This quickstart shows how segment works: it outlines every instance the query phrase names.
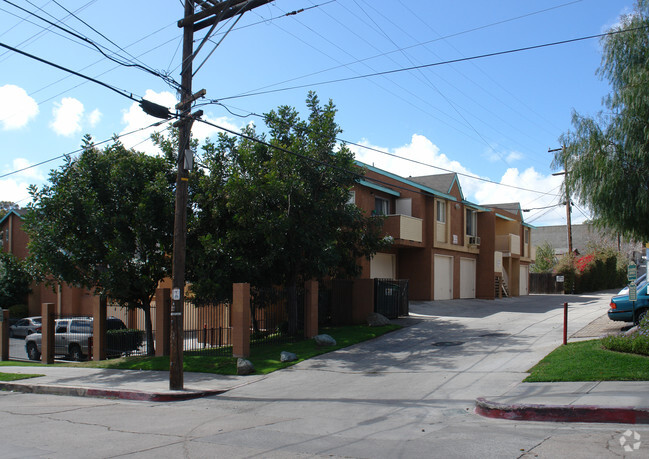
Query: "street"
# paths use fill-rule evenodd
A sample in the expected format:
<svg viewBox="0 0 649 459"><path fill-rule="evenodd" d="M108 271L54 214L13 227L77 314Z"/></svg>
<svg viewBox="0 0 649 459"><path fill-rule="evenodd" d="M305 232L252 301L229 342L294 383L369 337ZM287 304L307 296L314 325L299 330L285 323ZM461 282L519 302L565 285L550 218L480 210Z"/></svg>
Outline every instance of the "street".
<svg viewBox="0 0 649 459"><path fill-rule="evenodd" d="M189 457L359 457L363 458L476 457L530 458L537 457L647 457L649 450L649 427L619 424L547 423L497 420L480 417L473 412L476 397L500 396L525 379L527 370L562 342L563 301L569 301L569 336L606 314L610 293L583 295L538 295L493 301L463 300L411 303L411 317L401 320L405 328L382 337L312 359L217 396L175 403L155 403L0 392L0 436L3 457ZM619 439L638 438L639 448L626 454Z"/></svg>

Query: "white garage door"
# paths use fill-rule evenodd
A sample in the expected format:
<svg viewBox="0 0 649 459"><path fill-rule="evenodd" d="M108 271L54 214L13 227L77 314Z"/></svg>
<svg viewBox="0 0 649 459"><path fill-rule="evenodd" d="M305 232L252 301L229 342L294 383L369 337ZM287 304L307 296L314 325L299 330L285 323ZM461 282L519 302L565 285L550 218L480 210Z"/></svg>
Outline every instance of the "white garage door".
<svg viewBox="0 0 649 459"><path fill-rule="evenodd" d="M396 254L380 253L376 253L372 258L370 262L370 278L389 279L396 279Z"/></svg>
<svg viewBox="0 0 649 459"><path fill-rule="evenodd" d="M453 285L453 258L451 257L439 255L435 255L434 260L434 268L435 272L434 277L434 300L445 300L452 299L453 295L452 287Z"/></svg>
<svg viewBox="0 0 649 459"><path fill-rule="evenodd" d="M519 294L522 295L528 295L529 293L529 288L528 284L529 276L529 266L525 265L520 267L520 278L519 289L520 287Z"/></svg>
<svg viewBox="0 0 649 459"><path fill-rule="evenodd" d="M460 260L460 298L476 298L476 260L472 259L462 258Z"/></svg>

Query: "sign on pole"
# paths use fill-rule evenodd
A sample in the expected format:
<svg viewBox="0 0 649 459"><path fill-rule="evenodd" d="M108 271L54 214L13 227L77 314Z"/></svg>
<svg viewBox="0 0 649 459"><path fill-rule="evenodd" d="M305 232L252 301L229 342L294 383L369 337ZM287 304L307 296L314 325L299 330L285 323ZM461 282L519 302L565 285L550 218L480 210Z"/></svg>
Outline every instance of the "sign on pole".
<svg viewBox="0 0 649 459"><path fill-rule="evenodd" d="M629 287L629 300L633 302L637 301L637 287L635 283L631 283Z"/></svg>
<svg viewBox="0 0 649 459"><path fill-rule="evenodd" d="M627 277L630 282L636 281L637 277L637 265L633 262L631 262L628 266L628 270Z"/></svg>

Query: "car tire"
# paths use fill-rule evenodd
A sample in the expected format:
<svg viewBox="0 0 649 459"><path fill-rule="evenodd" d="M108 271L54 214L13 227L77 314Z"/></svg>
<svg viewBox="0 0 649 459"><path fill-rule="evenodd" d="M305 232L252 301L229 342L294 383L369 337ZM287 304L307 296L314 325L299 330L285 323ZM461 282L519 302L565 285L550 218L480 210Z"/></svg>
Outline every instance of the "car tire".
<svg viewBox="0 0 649 459"><path fill-rule="evenodd" d="M636 320L634 321L634 325L638 325L647 314L648 312L647 308L642 310L637 312L636 315Z"/></svg>
<svg viewBox="0 0 649 459"><path fill-rule="evenodd" d="M79 345L77 344L72 344L69 349L69 356L71 360L77 361L81 361L83 358L83 354L81 349Z"/></svg>
<svg viewBox="0 0 649 459"><path fill-rule="evenodd" d="M37 346L35 343L31 342L29 344L28 342L26 349L28 357L31 360L40 360L41 354L38 350Z"/></svg>

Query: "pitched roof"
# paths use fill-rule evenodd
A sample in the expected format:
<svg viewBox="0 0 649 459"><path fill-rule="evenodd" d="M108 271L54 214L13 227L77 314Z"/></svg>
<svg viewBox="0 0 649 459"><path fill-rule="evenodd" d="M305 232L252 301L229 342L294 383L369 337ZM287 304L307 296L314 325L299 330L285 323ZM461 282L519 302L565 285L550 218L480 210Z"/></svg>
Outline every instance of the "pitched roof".
<svg viewBox="0 0 649 459"><path fill-rule="evenodd" d="M441 192L448 194L450 191L457 174L452 173L448 173L446 174L440 174L424 176L414 177L410 177L409 179L420 184Z"/></svg>
<svg viewBox="0 0 649 459"><path fill-rule="evenodd" d="M516 202L512 203L490 204L482 204L482 206L489 208L496 209L500 209L510 213L514 215L521 215L521 219L522 217L520 203Z"/></svg>
<svg viewBox="0 0 649 459"><path fill-rule="evenodd" d="M20 209L12 209L7 212L1 219L0 217L0 224L1 224L6 220L13 214L17 216L22 219L24 215L30 210L26 208L22 208Z"/></svg>

